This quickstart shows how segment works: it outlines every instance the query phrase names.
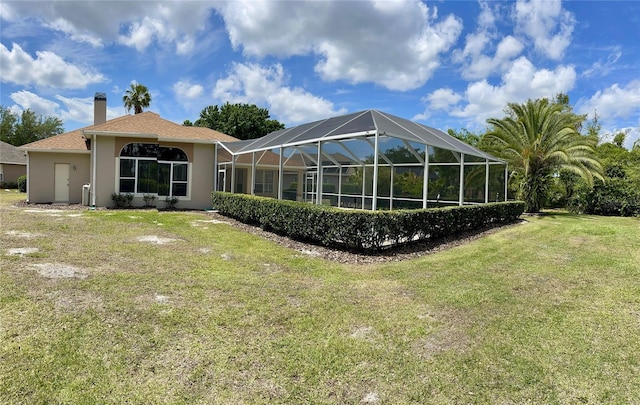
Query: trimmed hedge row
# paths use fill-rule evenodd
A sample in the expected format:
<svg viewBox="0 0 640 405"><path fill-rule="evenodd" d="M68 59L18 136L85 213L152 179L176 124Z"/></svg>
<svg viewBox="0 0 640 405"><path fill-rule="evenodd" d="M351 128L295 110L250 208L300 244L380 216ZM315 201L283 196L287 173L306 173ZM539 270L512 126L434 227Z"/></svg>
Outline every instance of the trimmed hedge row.
<svg viewBox="0 0 640 405"><path fill-rule="evenodd" d="M359 251L375 251L387 247L417 240L436 239L497 224L513 222L523 213L524 203L519 201L495 203L470 206L412 210L378 211L346 210L328 206L321 206L300 202L224 192L212 192L212 203L219 213L247 224L257 225L266 230L298 240L320 244L326 246Z"/></svg>

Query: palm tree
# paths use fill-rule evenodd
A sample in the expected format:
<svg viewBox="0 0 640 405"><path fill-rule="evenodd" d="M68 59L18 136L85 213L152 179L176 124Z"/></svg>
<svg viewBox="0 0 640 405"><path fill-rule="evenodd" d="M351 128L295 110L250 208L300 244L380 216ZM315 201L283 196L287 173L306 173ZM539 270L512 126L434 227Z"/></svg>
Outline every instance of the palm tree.
<svg viewBox="0 0 640 405"><path fill-rule="evenodd" d="M491 118L486 121L490 126L486 141L492 146L492 152L507 161L512 171L511 175L517 183L518 190L517 197L525 201L525 212L539 212L548 194L551 177L562 171L575 173L581 176L590 187L595 177L604 181L602 165L595 154L596 141L593 137L583 136L577 131L584 117L578 116L566 108L567 106L544 99L530 100L523 104L509 103L507 109L508 116L502 119Z"/></svg>
<svg viewBox="0 0 640 405"><path fill-rule="evenodd" d="M148 108L150 104L151 100L151 96L146 86L138 83L132 83L129 89L126 90L125 94L122 99L124 106L128 112L133 108L135 114L142 113L144 108Z"/></svg>

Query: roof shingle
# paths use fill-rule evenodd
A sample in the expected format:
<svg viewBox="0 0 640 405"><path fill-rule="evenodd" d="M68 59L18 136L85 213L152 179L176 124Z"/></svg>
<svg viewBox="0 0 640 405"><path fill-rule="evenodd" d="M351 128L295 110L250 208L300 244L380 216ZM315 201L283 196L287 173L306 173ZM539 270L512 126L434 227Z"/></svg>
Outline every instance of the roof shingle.
<svg viewBox="0 0 640 405"><path fill-rule="evenodd" d="M9 164L27 164L27 159L24 151L19 149L19 148L5 142L0 141L0 163Z"/></svg>
<svg viewBox="0 0 640 405"><path fill-rule="evenodd" d="M158 114L151 112L144 112L138 114L122 116L98 125L93 125L24 145L23 148L29 150L66 150L89 151L88 147L84 139L96 134L131 135L152 135L163 141L179 142L238 141L235 138L211 129L202 127L191 127L180 125L162 118Z"/></svg>

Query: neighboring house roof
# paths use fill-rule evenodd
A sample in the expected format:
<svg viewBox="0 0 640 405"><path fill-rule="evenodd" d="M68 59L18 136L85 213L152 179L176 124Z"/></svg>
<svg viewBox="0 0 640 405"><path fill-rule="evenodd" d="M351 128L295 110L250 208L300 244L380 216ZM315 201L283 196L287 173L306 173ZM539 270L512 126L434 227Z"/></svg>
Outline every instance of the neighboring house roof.
<svg viewBox="0 0 640 405"><path fill-rule="evenodd" d="M243 141L235 143L224 142L223 146L234 155L275 148L282 146L286 147L332 140L341 140L364 136L386 135L422 144L426 144L437 147L483 158L498 160L492 156L457 139L442 131L399 117L376 110L367 110L304 124L294 127L273 132L251 142Z"/></svg>
<svg viewBox="0 0 640 405"><path fill-rule="evenodd" d="M162 118L158 114L151 112L145 112L137 114L121 116L98 125L92 125L59 135L54 136L22 146L27 151L65 151L88 152L89 148L86 139L90 139L95 135L104 135L151 138L167 142L192 143L209 143L217 141L223 141L232 142L238 139L208 128L200 127L191 127L180 125Z"/></svg>
<svg viewBox="0 0 640 405"><path fill-rule="evenodd" d="M0 163L6 164L25 165L27 164L27 158L24 151L8 143L0 141Z"/></svg>

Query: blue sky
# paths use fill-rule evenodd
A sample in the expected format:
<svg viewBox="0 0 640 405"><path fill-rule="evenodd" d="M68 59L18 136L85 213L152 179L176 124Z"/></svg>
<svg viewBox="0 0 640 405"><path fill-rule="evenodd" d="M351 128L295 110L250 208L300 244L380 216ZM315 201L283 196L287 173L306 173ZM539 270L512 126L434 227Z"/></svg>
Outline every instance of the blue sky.
<svg viewBox="0 0 640 405"><path fill-rule="evenodd" d="M96 92L108 93L108 119L127 114L121 102L125 89L134 81L147 85L152 96L151 110L174 122L197 119L203 107L227 102L255 104L268 109L273 117L288 126L365 109L377 109L435 127L482 131L487 117L502 117L506 103L566 93L578 113L598 114L604 135L627 130L627 148L640 137L640 1L521 1L511 2L435 1L257 1L45 1L4 1L0 3L1 32L0 56L1 104L17 113L28 108L42 115L61 117L67 131L93 123L93 97Z"/></svg>

